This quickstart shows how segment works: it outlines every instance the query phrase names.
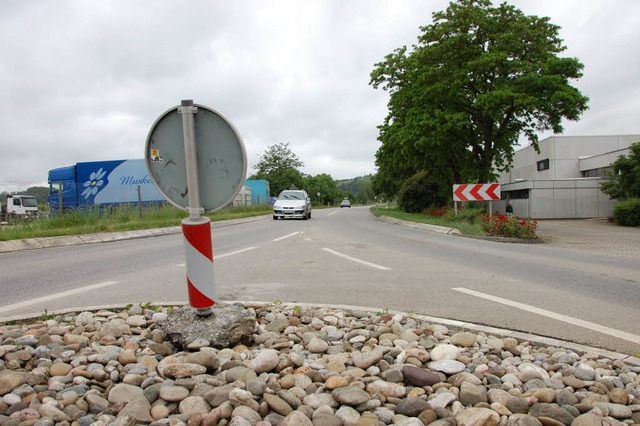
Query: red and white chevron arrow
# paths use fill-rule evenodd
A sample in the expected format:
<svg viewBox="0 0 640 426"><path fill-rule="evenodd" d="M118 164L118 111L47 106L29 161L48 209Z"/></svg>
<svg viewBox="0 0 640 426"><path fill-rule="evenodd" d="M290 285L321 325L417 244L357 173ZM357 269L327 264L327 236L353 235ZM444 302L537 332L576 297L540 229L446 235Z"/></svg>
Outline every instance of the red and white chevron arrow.
<svg viewBox="0 0 640 426"><path fill-rule="evenodd" d="M459 184L453 185L453 197L454 201L473 201L496 200L500 200L500 184L496 183L490 184Z"/></svg>

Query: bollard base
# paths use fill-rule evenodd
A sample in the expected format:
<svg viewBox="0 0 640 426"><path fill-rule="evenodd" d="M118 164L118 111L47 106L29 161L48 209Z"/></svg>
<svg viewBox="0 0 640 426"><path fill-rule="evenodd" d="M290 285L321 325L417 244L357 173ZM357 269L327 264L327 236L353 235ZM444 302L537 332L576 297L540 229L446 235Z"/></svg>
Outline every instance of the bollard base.
<svg viewBox="0 0 640 426"><path fill-rule="evenodd" d="M197 308L196 311L196 315L200 317L208 317L212 315L212 313L213 313L211 308Z"/></svg>
<svg viewBox="0 0 640 426"><path fill-rule="evenodd" d="M246 307L239 303L229 305L217 304L212 308L212 315L205 317L200 317L195 313L196 309L187 305L175 309L168 313L167 319L158 325L172 343L181 350L198 351L204 342L208 342L207 346L218 348L231 348L239 344L247 344L252 340L252 336L256 329L257 323L256 313L254 309ZM197 349L189 346L197 342Z"/></svg>

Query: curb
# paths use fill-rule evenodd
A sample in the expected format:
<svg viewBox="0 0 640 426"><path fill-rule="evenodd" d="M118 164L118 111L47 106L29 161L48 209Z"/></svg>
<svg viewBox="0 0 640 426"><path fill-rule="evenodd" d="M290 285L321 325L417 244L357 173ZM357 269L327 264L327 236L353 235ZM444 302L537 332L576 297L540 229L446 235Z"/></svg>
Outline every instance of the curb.
<svg viewBox="0 0 640 426"><path fill-rule="evenodd" d="M384 312L394 315L402 315L428 322L491 335L499 336L505 338L509 337L521 341L527 341L541 345L568 349L581 354L594 354L614 360L621 360L626 363L640 367L640 358L630 355L553 338L507 329L499 328L473 323L394 310L389 310ZM349 305L331 305L312 303L276 303L260 301L221 301L220 304L241 304L247 308L259 308L270 306L285 308L303 307L308 308L324 308L346 310L358 310L368 312L379 312L380 308ZM67 308L49 313L51 315L62 315L87 311L93 311L127 309L130 304L114 305L101 305L86 307ZM0 325L7 322L15 322L39 319L40 315L19 315L0 319ZM174 302L149 302L155 306L184 306L189 303L182 301Z"/></svg>
<svg viewBox="0 0 640 426"><path fill-rule="evenodd" d="M453 235L462 235L458 229L454 228L450 228L441 226L408 221L403 220L383 215L375 216L376 219L386 222L420 229L426 230L439 233Z"/></svg>
<svg viewBox="0 0 640 426"><path fill-rule="evenodd" d="M461 237L503 243L537 244L546 243L544 239L540 238L530 239L504 237L490 236L484 236L464 235L456 228L450 228L436 225L426 224L402 220L388 216L387 215L374 216L379 220L386 222L430 231L444 234L453 235Z"/></svg>
<svg viewBox="0 0 640 426"><path fill-rule="evenodd" d="M460 235L462 237L475 239L503 243L508 243L531 244L543 244L548 242L541 238L535 238L529 239L508 237L486 236L461 235Z"/></svg>

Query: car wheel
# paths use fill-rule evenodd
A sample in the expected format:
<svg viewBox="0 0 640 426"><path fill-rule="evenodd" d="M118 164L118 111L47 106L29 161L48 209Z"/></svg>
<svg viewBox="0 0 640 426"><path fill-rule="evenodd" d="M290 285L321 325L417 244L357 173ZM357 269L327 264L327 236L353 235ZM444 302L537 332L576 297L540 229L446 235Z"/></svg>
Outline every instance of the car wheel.
<svg viewBox="0 0 640 426"><path fill-rule="evenodd" d="M309 217L309 213L307 213L303 216L303 220L307 220Z"/></svg>
<svg viewBox="0 0 640 426"><path fill-rule="evenodd" d="M277 216L273 215L273 220L277 220L279 218Z"/></svg>

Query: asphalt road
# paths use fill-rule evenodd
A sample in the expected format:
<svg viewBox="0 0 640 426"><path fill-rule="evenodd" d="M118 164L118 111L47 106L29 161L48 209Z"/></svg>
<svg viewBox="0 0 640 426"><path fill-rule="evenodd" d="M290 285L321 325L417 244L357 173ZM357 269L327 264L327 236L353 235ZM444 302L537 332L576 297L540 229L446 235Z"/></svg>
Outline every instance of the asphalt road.
<svg viewBox="0 0 640 426"><path fill-rule="evenodd" d="M366 208L314 210L312 220L274 221L269 217L237 225L216 223L213 230L215 284L218 301L274 301L364 306L404 311L528 332L626 353L640 353L640 264L637 258L570 249L555 244L507 244L443 234L393 224L375 219ZM134 303L187 301L182 235L177 234L132 240L6 253L0 254L0 286L3 296L0 302L0 317L32 313L36 314L72 307Z"/></svg>

